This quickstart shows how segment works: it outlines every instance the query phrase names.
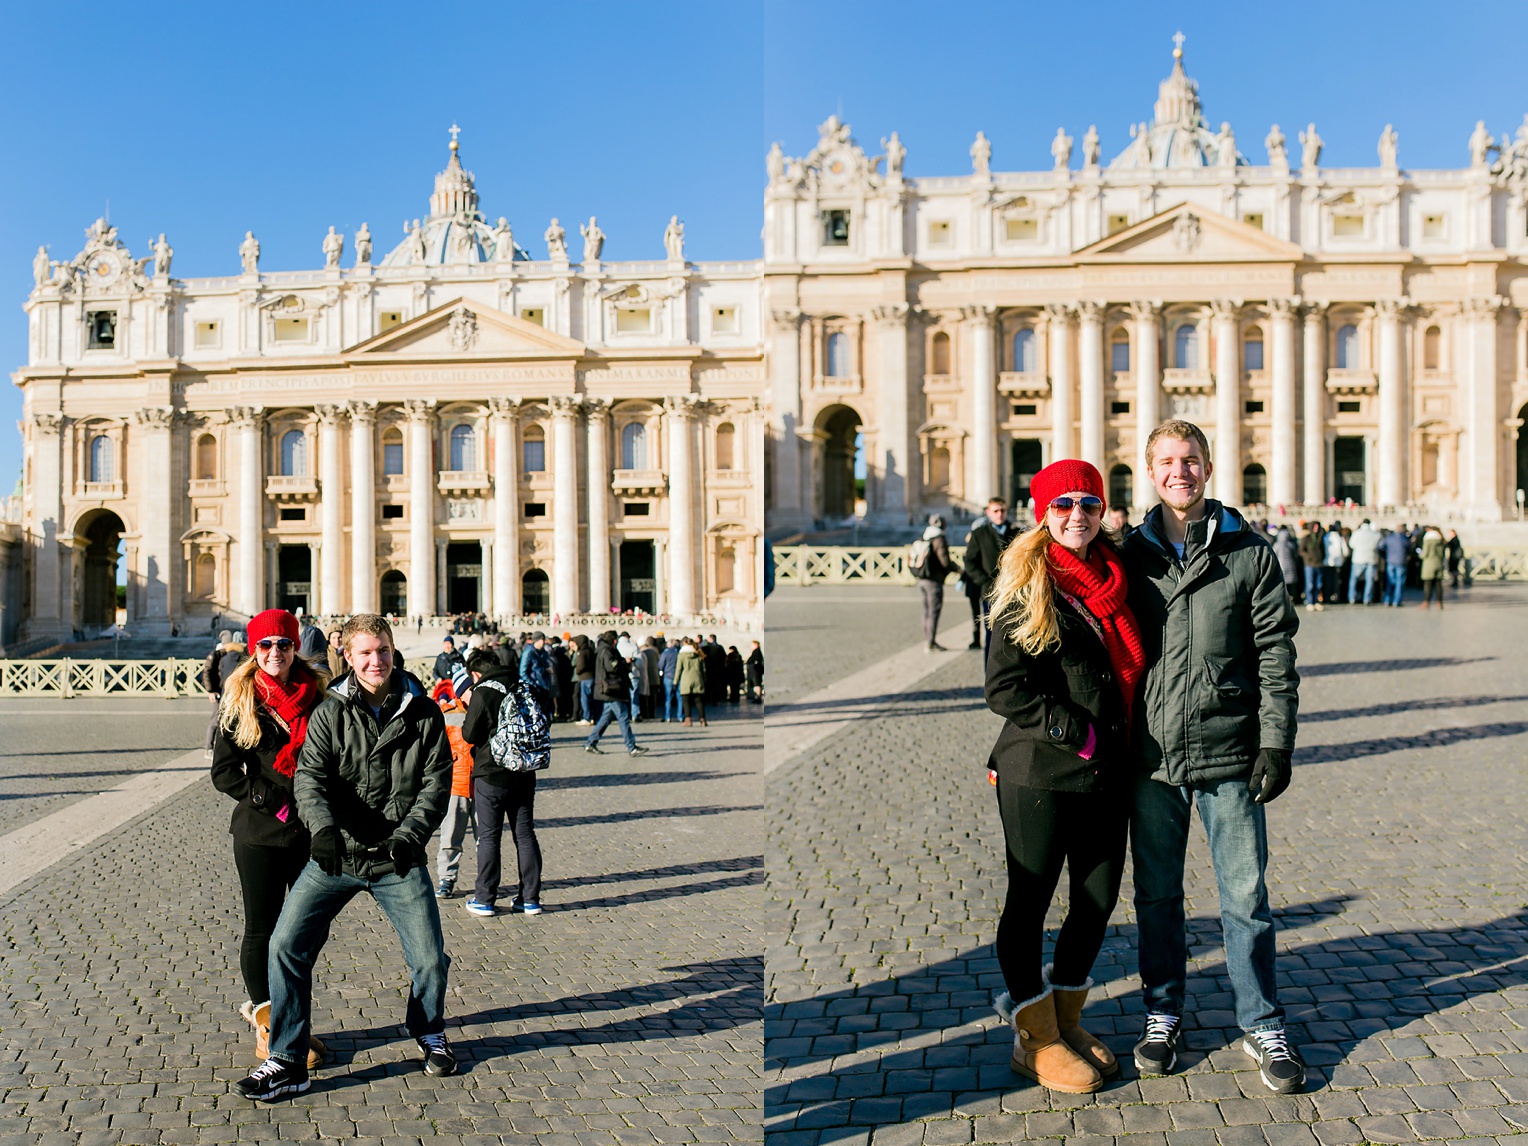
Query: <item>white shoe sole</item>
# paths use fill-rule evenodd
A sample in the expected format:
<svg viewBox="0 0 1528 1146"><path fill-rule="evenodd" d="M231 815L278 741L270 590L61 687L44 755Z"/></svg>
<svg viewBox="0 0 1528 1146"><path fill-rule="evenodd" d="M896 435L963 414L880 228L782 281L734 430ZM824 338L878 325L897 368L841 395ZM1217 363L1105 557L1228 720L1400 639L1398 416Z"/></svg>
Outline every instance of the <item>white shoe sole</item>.
<svg viewBox="0 0 1528 1146"><path fill-rule="evenodd" d="M1265 1086L1275 1093L1284 1094L1300 1093L1303 1089L1305 1080L1303 1071L1300 1079L1284 1084L1280 1084L1271 1078L1262 1067L1260 1055L1244 1038L1241 1044L1245 1053L1259 1064L1259 1075Z"/></svg>
<svg viewBox="0 0 1528 1146"><path fill-rule="evenodd" d="M311 1089L311 1080L304 1080L300 1082L288 1084L259 1095L247 1096L250 1100L269 1103L285 1096L304 1093Z"/></svg>

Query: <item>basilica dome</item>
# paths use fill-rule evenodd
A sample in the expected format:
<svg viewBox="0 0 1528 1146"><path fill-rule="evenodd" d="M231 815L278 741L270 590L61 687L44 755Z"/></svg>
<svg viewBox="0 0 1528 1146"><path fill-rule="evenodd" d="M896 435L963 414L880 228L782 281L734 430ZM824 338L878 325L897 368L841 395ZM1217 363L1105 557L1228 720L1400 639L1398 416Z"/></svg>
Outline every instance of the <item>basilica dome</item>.
<svg viewBox="0 0 1528 1146"><path fill-rule="evenodd" d="M473 174L462 167L459 157L459 142L454 138L449 142L450 157L447 167L436 175L428 217L404 222L405 238L385 256L380 265L386 267L458 265L510 261L529 261L530 255L514 243L507 221L500 217L496 225L490 225L481 213ZM499 253L501 246L505 246L507 255Z"/></svg>
<svg viewBox="0 0 1528 1146"><path fill-rule="evenodd" d="M1203 116L1196 82L1186 75L1183 66L1182 38L1180 33L1173 53L1174 61L1171 73L1160 85L1152 123L1131 126L1132 143L1108 165L1112 168L1172 168L1220 166L1247 166L1248 162L1237 150L1228 123L1217 133L1209 127Z"/></svg>

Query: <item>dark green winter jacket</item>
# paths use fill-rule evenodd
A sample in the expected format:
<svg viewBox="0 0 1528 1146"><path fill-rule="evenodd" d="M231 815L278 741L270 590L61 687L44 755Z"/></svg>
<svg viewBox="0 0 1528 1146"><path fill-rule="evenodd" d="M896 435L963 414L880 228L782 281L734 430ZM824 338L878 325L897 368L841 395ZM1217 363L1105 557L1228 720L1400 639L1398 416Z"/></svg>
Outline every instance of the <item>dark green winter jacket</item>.
<svg viewBox="0 0 1528 1146"><path fill-rule="evenodd" d="M1296 733L1298 675L1295 666L1294 636L1299 624L1272 547L1235 511L1209 500L1204 519L1190 524L1182 562L1163 532L1161 507L1154 508L1121 548L1130 582L1128 601L1139 625L1148 666L1134 720L1136 755L1142 769L1161 781L1182 785L1249 776L1259 748L1293 750Z"/></svg>
<svg viewBox="0 0 1528 1146"><path fill-rule="evenodd" d="M293 787L301 819L313 834L328 826L339 826L346 846L345 872L369 879L394 871L391 859L384 856L389 839L406 840L413 848L415 865L424 866L428 841L445 816L452 778L452 756L441 711L414 676L395 668L389 695L377 717L351 673L338 678L310 717Z"/></svg>

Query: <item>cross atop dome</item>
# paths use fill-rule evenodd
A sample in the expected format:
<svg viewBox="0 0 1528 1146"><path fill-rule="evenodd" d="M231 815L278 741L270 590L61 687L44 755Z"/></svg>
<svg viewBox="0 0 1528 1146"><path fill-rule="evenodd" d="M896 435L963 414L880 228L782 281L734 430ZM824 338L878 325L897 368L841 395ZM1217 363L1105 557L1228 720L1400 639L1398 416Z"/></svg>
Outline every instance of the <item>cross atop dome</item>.
<svg viewBox="0 0 1528 1146"><path fill-rule="evenodd" d="M451 138L449 145L450 150L454 153L458 150L459 145L457 137L461 129L454 122L449 131Z"/></svg>
<svg viewBox="0 0 1528 1146"><path fill-rule="evenodd" d="M1183 55L1183 45L1186 39L1185 35L1179 30L1174 34L1173 39L1175 45L1173 55L1176 60L1181 60Z"/></svg>

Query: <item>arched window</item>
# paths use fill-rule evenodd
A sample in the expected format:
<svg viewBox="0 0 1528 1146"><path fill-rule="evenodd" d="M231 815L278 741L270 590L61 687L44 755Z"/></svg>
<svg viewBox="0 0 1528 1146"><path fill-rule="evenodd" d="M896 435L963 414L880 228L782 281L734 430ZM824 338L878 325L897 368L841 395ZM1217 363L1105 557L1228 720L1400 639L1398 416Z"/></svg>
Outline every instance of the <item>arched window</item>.
<svg viewBox="0 0 1528 1146"><path fill-rule="evenodd" d="M1199 366L1198 356L1199 342L1197 327L1190 323L1183 323L1176 328L1174 342L1174 361L1177 368L1187 370L1195 369Z"/></svg>
<svg viewBox="0 0 1528 1146"><path fill-rule="evenodd" d="M472 426L465 424L460 424L453 427L449 436L449 450L450 470L456 472L469 472L477 470L476 434Z"/></svg>
<svg viewBox="0 0 1528 1146"><path fill-rule="evenodd" d="M936 375L949 375L951 371L951 349L950 338L947 332L940 331L934 334L932 341L931 368L930 373Z"/></svg>
<svg viewBox="0 0 1528 1146"><path fill-rule="evenodd" d="M215 480L217 476L217 440L211 433L205 433L197 439L195 455L195 469L196 479L206 481Z"/></svg>
<svg viewBox="0 0 1528 1146"><path fill-rule="evenodd" d="M1265 468L1261 464L1251 463L1243 469L1243 502L1247 505L1264 505L1267 500L1267 480Z"/></svg>
<svg viewBox="0 0 1528 1146"><path fill-rule="evenodd" d="M1337 330L1335 363L1336 369L1355 369L1359 366L1358 333L1355 324L1345 324Z"/></svg>
<svg viewBox="0 0 1528 1146"><path fill-rule="evenodd" d="M1247 329L1243 337L1243 368L1248 371L1264 370L1264 345L1263 334L1260 328L1255 325Z"/></svg>
<svg viewBox="0 0 1528 1146"><path fill-rule="evenodd" d="M1035 332L1032 328L1025 327L1018 330L1014 335L1012 345L1012 370L1023 373L1034 373L1037 369L1037 346Z"/></svg>
<svg viewBox="0 0 1528 1146"><path fill-rule="evenodd" d="M1111 506L1116 506L1129 510L1133 504L1133 473L1129 466L1121 464L1113 467L1109 475L1108 501Z"/></svg>
<svg viewBox="0 0 1528 1146"><path fill-rule="evenodd" d="M540 569L530 569L522 576L522 613L527 614L548 613L550 604L549 580L547 573Z"/></svg>
<svg viewBox="0 0 1528 1146"><path fill-rule="evenodd" d="M716 590L719 595L733 592L736 586L736 556L734 548L730 546L723 546L718 553L716 571Z"/></svg>
<svg viewBox="0 0 1528 1146"><path fill-rule="evenodd" d="M408 613L406 576L400 570L390 570L382 575L380 586L379 605L382 613L404 616Z"/></svg>
<svg viewBox="0 0 1528 1146"><path fill-rule="evenodd" d="M282 476L307 476L307 440L306 435L302 430L294 429L284 433L280 441L280 472Z"/></svg>
<svg viewBox="0 0 1528 1146"><path fill-rule="evenodd" d="M382 471L384 476L397 476L404 474L404 444L402 432L396 425L385 430L382 436Z"/></svg>
<svg viewBox="0 0 1528 1146"><path fill-rule="evenodd" d="M846 377L850 376L848 336L843 332L835 330L827 335L825 349L825 377Z"/></svg>
<svg viewBox="0 0 1528 1146"><path fill-rule="evenodd" d="M929 461L930 485L930 490L936 492L945 492L949 489L951 461L949 448L940 445L932 450Z"/></svg>
<svg viewBox="0 0 1528 1146"><path fill-rule="evenodd" d="M1428 326L1424 334L1424 360L1423 365L1425 370L1439 370L1441 333L1437 325Z"/></svg>
<svg viewBox="0 0 1528 1146"><path fill-rule="evenodd" d="M1130 368L1130 342L1128 332L1123 328L1116 328L1111 337L1111 350L1110 369L1115 372L1127 372Z"/></svg>
<svg viewBox="0 0 1528 1146"><path fill-rule="evenodd" d="M98 434L91 439L89 450L89 482L111 482L115 480L115 453L113 440L105 434Z"/></svg>
<svg viewBox="0 0 1528 1146"><path fill-rule="evenodd" d="M735 427L730 423L723 423L716 428L715 446L716 469L720 471L731 471L734 467Z"/></svg>
<svg viewBox="0 0 1528 1146"><path fill-rule="evenodd" d="M537 424L527 428L524 433L523 446L524 472L529 473L545 472L546 467L545 436L544 429Z"/></svg>
<svg viewBox="0 0 1528 1146"><path fill-rule="evenodd" d="M627 470L642 470L647 468L647 443L646 428L643 424L634 422L622 427L620 438L621 452L621 468Z"/></svg>
<svg viewBox="0 0 1528 1146"><path fill-rule="evenodd" d="M197 556L194 568L193 585L193 596L207 598L214 595L215 589L216 559L212 553L203 552Z"/></svg>

